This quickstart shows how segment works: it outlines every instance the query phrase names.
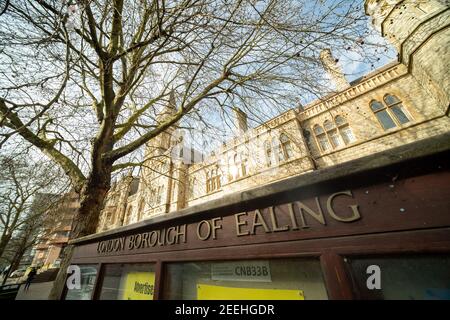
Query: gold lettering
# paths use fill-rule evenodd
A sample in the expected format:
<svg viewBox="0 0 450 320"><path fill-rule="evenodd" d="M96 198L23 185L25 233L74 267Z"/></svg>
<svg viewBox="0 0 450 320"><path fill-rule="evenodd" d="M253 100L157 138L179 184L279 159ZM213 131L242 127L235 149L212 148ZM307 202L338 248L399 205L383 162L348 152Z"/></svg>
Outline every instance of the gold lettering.
<svg viewBox="0 0 450 320"><path fill-rule="evenodd" d="M261 226L263 227L266 233L270 233L271 232L266 223L260 211L258 209L253 212L255 213L254 216L253 223L251 232L254 236L256 227Z"/></svg>
<svg viewBox="0 0 450 320"><path fill-rule="evenodd" d="M289 214L292 226L292 230L299 230L298 224L295 215L293 207L293 203L289 203L288 206L289 210Z"/></svg>
<svg viewBox="0 0 450 320"><path fill-rule="evenodd" d="M217 239L217 235L216 231L217 229L221 229L222 227L222 225L219 225L216 223L222 220L222 218L215 218L213 219L212 220L212 237L214 240Z"/></svg>
<svg viewBox="0 0 450 320"><path fill-rule="evenodd" d="M149 246L148 241L149 233L145 232L147 233L143 233L142 236L142 247L148 248Z"/></svg>
<svg viewBox="0 0 450 320"><path fill-rule="evenodd" d="M128 246L128 250L132 250L133 249L134 241L134 235L131 235L129 238Z"/></svg>
<svg viewBox="0 0 450 320"><path fill-rule="evenodd" d="M135 237L134 242L134 248L136 249L140 247L141 245L142 240L142 236L141 234L137 234Z"/></svg>
<svg viewBox="0 0 450 320"><path fill-rule="evenodd" d="M318 209L317 213L313 210L300 201L296 201L297 206L299 210L302 224L302 228L310 228L307 224L304 216L304 212L308 213L308 214L320 223L324 225L326 225L324 218L323 213L318 197L315 198Z"/></svg>
<svg viewBox="0 0 450 320"><path fill-rule="evenodd" d="M183 238L183 243L186 243L186 224L185 224L181 226L177 226L176 230L176 234L175 236L176 240L175 243L178 244L180 243L180 236L184 237ZM182 229L182 231L179 230Z"/></svg>
<svg viewBox="0 0 450 320"><path fill-rule="evenodd" d="M210 223L206 220L204 220L200 222L197 227L197 235L198 239L202 240L203 241L207 240L210 237L211 233L211 227ZM207 227L207 230L206 235L202 236L201 233L202 225L204 225L204 223Z"/></svg>
<svg viewBox="0 0 450 320"><path fill-rule="evenodd" d="M275 209L274 207L270 207L269 210L271 220L272 224L272 228L273 232L278 232L290 230L288 225L281 227L278 226L277 218L274 211Z"/></svg>
<svg viewBox="0 0 450 320"><path fill-rule="evenodd" d="M245 215L246 216L247 216L247 212L245 212L241 213L235 214L236 228L236 232L237 236L242 236L249 235L249 231L241 232L241 226L243 226L247 225L247 221L240 221L240 217Z"/></svg>
<svg viewBox="0 0 450 320"><path fill-rule="evenodd" d="M327 203L327 207L329 215L335 219L335 220L343 222L352 222L357 220L361 218L360 213L357 204L348 206L351 208L353 215L347 218L339 217L335 212L333 208L333 201L337 196L344 195L349 196L353 198L352 192L349 190L345 191L339 192L333 194L328 198Z"/></svg>
<svg viewBox="0 0 450 320"><path fill-rule="evenodd" d="M158 241L158 233L155 231L151 231L149 237L149 245L152 247L156 246L156 245Z"/></svg>
<svg viewBox="0 0 450 320"><path fill-rule="evenodd" d="M175 238L176 240L175 236L170 239L171 232L174 231L175 231L175 227L171 227L169 228L168 229L166 235L166 243L170 245L174 244L175 242Z"/></svg>
<svg viewBox="0 0 450 320"><path fill-rule="evenodd" d="M160 246L164 246L165 244L165 236L166 230L164 227L162 230L158 230L158 239L157 244Z"/></svg>

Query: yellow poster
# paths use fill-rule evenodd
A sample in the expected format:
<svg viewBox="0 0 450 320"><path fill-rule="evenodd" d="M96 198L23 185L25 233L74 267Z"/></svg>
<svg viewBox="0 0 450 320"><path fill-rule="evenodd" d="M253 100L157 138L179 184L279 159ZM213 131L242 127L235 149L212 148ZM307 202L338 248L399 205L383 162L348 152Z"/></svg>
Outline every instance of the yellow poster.
<svg viewBox="0 0 450 320"><path fill-rule="evenodd" d="M133 272L127 274L124 284L123 289L123 293L122 300L153 300L155 275L154 272Z"/></svg>
<svg viewBox="0 0 450 320"><path fill-rule="evenodd" d="M197 299L200 300L304 300L304 295L302 290L267 289L247 288L240 288L208 285L202 284L197 284Z"/></svg>

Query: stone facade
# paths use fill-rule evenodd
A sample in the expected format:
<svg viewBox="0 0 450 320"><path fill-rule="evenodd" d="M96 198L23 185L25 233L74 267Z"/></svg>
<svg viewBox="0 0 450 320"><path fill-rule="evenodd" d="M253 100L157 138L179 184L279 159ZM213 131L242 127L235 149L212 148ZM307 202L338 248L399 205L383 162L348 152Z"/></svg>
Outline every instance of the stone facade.
<svg viewBox="0 0 450 320"><path fill-rule="evenodd" d="M147 146L146 159L138 181L130 177L123 178L110 191L101 218L98 231L103 231L219 198L227 194L234 193L289 177L328 167L450 131L449 107L450 97L448 70L450 70L449 31L450 19L449 1L443 0L415 1L366 0L366 11L383 34L399 51L399 62L389 64L347 85L336 68L329 68L333 73L330 78L336 81L335 87L340 91L299 108L292 109L257 127L240 134L210 155L203 157L201 162L190 164L186 160L186 153L197 154L196 150L184 149L182 155L176 147L182 143L173 130L165 132ZM238 132L247 127L242 114L238 111ZM175 108L170 104L162 114L174 112ZM136 193L130 192L133 182Z"/></svg>
<svg viewBox="0 0 450 320"><path fill-rule="evenodd" d="M80 205L78 194L72 191L61 196L55 203L51 204L49 209L44 214L43 230L41 232L42 236L39 242L35 245L36 252L31 265L40 267L41 271L59 266L60 256L69 239L69 236L72 226L73 219Z"/></svg>

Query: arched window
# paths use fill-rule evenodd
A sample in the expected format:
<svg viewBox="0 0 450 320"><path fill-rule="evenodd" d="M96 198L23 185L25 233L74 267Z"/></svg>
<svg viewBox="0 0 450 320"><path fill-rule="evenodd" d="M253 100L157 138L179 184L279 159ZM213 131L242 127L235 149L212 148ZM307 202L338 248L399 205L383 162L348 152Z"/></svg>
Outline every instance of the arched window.
<svg viewBox="0 0 450 320"><path fill-rule="evenodd" d="M339 134L338 133L336 126L332 121L328 120L326 120L323 125L327 135L331 143L334 148L338 148L342 146L343 144Z"/></svg>
<svg viewBox="0 0 450 320"><path fill-rule="evenodd" d="M196 179L195 177L191 179L189 185L188 197L189 199L193 199L194 197L194 188L196 183Z"/></svg>
<svg viewBox="0 0 450 320"><path fill-rule="evenodd" d="M387 106L389 111L394 115L395 120L401 125L406 123L410 121L406 113L406 111L402 103L397 97L393 95L387 94L384 98L384 102L385 102Z"/></svg>
<svg viewBox="0 0 450 320"><path fill-rule="evenodd" d="M335 119L335 123L345 144L353 143L356 139L346 119L338 114Z"/></svg>
<svg viewBox="0 0 450 320"><path fill-rule="evenodd" d="M124 224L124 225L128 225L131 221L131 219L133 207L130 205L128 208L125 219Z"/></svg>
<svg viewBox="0 0 450 320"><path fill-rule="evenodd" d="M241 175L240 174L240 160L238 154L235 154L233 158L233 167L234 165L233 171L234 175L233 176L234 179L238 179Z"/></svg>
<svg viewBox="0 0 450 320"><path fill-rule="evenodd" d="M241 164L240 162L241 168L241 176L244 177L246 176L248 171L247 164L248 160L247 162L247 156L243 154L241 154Z"/></svg>
<svg viewBox="0 0 450 320"><path fill-rule="evenodd" d="M292 158L293 156L293 152L291 142L287 135L284 133L283 132L280 136L280 140L281 146L282 149L286 160Z"/></svg>
<svg viewBox="0 0 450 320"><path fill-rule="evenodd" d="M138 208L138 214L137 212L138 217L138 221L140 221L143 216L144 207L145 205L144 199L143 197L140 201Z"/></svg>
<svg viewBox="0 0 450 320"><path fill-rule="evenodd" d="M217 167L210 170L210 171L206 173L206 189L207 193L217 190L221 188L221 176Z"/></svg>
<svg viewBox="0 0 450 320"><path fill-rule="evenodd" d="M327 137L322 127L318 125L315 125L313 129L316 139L322 151L326 151L330 149L331 148Z"/></svg>
<svg viewBox="0 0 450 320"><path fill-rule="evenodd" d="M272 146L270 140L267 140L264 145L265 150L266 162L267 166L269 166L269 168L272 164Z"/></svg>
<svg viewBox="0 0 450 320"><path fill-rule="evenodd" d="M206 191L207 193L211 192L211 185L212 187L210 173L208 170L206 173Z"/></svg>
<svg viewBox="0 0 450 320"><path fill-rule="evenodd" d="M384 98L384 104L380 102L375 100L370 103L370 107L379 121L382 126L384 130L387 130L401 125L410 121L403 106L401 101L395 96L388 94Z"/></svg>
<svg viewBox="0 0 450 320"><path fill-rule="evenodd" d="M275 159L279 162L281 162L285 160L285 159L282 148L281 147L279 139L277 137L273 137L275 138L272 138L272 146L275 154L277 158Z"/></svg>

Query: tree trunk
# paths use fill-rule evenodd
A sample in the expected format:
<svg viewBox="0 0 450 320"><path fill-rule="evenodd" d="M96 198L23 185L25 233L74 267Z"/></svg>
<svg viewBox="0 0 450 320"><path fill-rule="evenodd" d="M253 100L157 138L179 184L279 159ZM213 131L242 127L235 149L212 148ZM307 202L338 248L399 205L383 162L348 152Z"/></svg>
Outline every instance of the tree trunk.
<svg viewBox="0 0 450 320"><path fill-rule="evenodd" d="M11 235L7 233L3 235L0 240L0 257L2 257L5 250L8 244L11 239Z"/></svg>
<svg viewBox="0 0 450 320"><path fill-rule="evenodd" d="M70 236L70 239L75 239L95 233L99 221L100 213L103 208L105 198L110 186L111 169L109 166L109 171L98 174L94 177L90 177L87 181L81 192L80 199L80 207L75 215ZM69 244L63 250L60 268L49 297L50 300L57 300L61 299L64 288L67 275L66 271L70 264L75 246Z"/></svg>

